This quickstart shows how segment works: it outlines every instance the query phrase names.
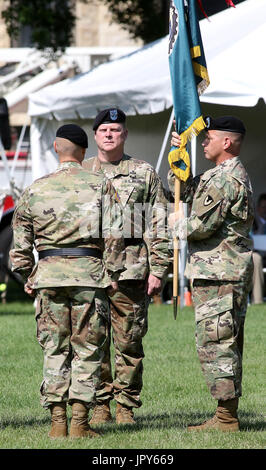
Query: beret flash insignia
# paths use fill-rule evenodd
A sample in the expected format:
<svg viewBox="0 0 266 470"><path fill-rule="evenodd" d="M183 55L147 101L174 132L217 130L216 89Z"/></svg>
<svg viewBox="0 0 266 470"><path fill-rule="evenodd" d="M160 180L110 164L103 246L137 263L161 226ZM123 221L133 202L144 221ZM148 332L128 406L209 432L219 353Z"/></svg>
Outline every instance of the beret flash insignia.
<svg viewBox="0 0 266 470"><path fill-rule="evenodd" d="M116 121L118 116L117 110L115 109L111 110L110 111L110 118L112 121Z"/></svg>

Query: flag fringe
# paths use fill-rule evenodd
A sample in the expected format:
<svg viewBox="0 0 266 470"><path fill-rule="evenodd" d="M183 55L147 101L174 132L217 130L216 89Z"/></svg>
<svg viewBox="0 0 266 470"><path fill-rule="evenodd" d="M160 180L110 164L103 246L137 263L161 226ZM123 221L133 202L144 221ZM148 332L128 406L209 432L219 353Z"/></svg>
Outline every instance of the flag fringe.
<svg viewBox="0 0 266 470"><path fill-rule="evenodd" d="M192 60L192 64L194 72L194 74L201 78L202 78L202 80L197 86L198 95L201 95L206 89L209 86L210 82L208 73L207 68L199 63ZM195 59L201 56L201 49L199 45L190 49L191 59Z"/></svg>
<svg viewBox="0 0 266 470"><path fill-rule="evenodd" d="M202 116L200 116L200 117L193 121L193 123L180 135L181 139L181 147L186 145L188 140L192 140L190 139L194 136L198 136L201 131L206 127L206 125Z"/></svg>
<svg viewBox="0 0 266 470"><path fill-rule="evenodd" d="M207 68L198 63L194 61L193 62L193 68L196 75L204 79L209 85L209 77L208 73Z"/></svg>
<svg viewBox="0 0 266 470"><path fill-rule="evenodd" d="M179 148L173 147L170 151L168 155L168 159L170 167L177 178L182 181L186 181L190 174L190 161L188 153L186 149L187 142L192 139L193 136L197 136L206 126L206 125L202 116L201 116L194 121L185 131L180 134L181 144Z"/></svg>

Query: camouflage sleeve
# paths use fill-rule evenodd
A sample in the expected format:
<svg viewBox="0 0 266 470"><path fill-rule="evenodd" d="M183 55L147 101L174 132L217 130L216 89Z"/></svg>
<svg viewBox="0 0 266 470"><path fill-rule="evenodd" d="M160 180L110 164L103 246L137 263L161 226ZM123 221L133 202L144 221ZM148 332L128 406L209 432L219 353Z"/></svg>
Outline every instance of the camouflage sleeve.
<svg viewBox="0 0 266 470"><path fill-rule="evenodd" d="M35 260L33 252L34 240L33 224L30 213L28 201L28 191L26 190L21 197L15 209L12 221L13 235L13 248L10 252L11 267L12 271L20 274L25 282L31 273L35 264Z"/></svg>
<svg viewBox="0 0 266 470"><path fill-rule="evenodd" d="M191 173L186 182L181 181L180 190L180 199L185 203L191 204L199 182L200 176L200 175L193 178L192 174ZM171 196L168 199L174 201L175 189L175 176L172 170L170 169L168 173L167 178L169 188Z"/></svg>
<svg viewBox="0 0 266 470"><path fill-rule="evenodd" d="M171 262L171 257L170 242L168 237L167 224L167 200L162 183L158 175L154 171L150 173L148 203L148 220L146 220L146 228L144 234L144 239L147 245L149 260L149 267L150 273L159 278L163 278Z"/></svg>
<svg viewBox="0 0 266 470"><path fill-rule="evenodd" d="M104 259L107 272L112 281L117 281L120 275L125 269L125 246L123 234L123 218L122 209L117 198L117 193L109 180L104 182L103 187L103 195L102 216L102 230L105 248Z"/></svg>
<svg viewBox="0 0 266 470"><path fill-rule="evenodd" d="M191 213L189 217L175 223L173 230L174 234L180 239L184 240L186 239L190 241L196 240L207 239L217 231L224 221L229 211L232 207L233 201L236 201L239 197L242 198L241 193L244 189L239 183L231 181L225 181L224 184L215 184L217 183L214 178L207 187L203 187L194 197Z"/></svg>

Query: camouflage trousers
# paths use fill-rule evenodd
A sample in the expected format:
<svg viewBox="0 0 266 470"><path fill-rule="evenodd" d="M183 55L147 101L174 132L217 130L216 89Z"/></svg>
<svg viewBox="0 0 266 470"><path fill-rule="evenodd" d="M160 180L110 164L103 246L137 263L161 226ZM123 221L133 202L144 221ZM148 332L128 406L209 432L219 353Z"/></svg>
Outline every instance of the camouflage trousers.
<svg viewBox="0 0 266 470"><path fill-rule="evenodd" d="M140 393L142 388L143 361L144 355L142 340L147 331L148 325L147 317L148 313L149 298L145 292L145 281L129 280L119 281L119 291L109 298L110 302L111 312L108 341L105 345L101 371L101 382L97 390L97 402L100 403L114 399L121 404L131 407L141 407ZM115 356L114 379L113 379L110 353L111 335L113 339Z"/></svg>
<svg viewBox="0 0 266 470"><path fill-rule="evenodd" d="M95 402L96 385L99 379L102 350L107 335L108 323L107 319L109 310L108 299L104 289L98 289L83 287L55 287L55 288L38 289L36 310L37 332L37 338L44 352L43 381L41 387L41 403L44 408L48 408L51 404L62 401L72 403L75 399L84 402L89 409Z"/></svg>
<svg viewBox="0 0 266 470"><path fill-rule="evenodd" d="M211 281L202 279L198 279L193 281L193 300L195 308L196 332L196 343L198 355L203 373L207 384L213 397L218 400L227 400L241 396L243 342L244 340L244 325L247 306L247 299L250 288L249 283L234 282L226 281Z"/></svg>

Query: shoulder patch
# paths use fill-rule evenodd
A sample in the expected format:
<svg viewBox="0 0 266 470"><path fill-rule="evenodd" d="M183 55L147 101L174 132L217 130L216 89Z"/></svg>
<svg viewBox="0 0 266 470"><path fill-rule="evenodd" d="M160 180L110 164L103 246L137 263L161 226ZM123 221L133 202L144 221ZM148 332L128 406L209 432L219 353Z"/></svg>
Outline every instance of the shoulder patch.
<svg viewBox="0 0 266 470"><path fill-rule="evenodd" d="M198 217L202 216L218 204L219 204L223 197L219 190L218 190L214 187L210 187L208 190L207 195L206 193L202 195L198 198L196 198L193 209Z"/></svg>

